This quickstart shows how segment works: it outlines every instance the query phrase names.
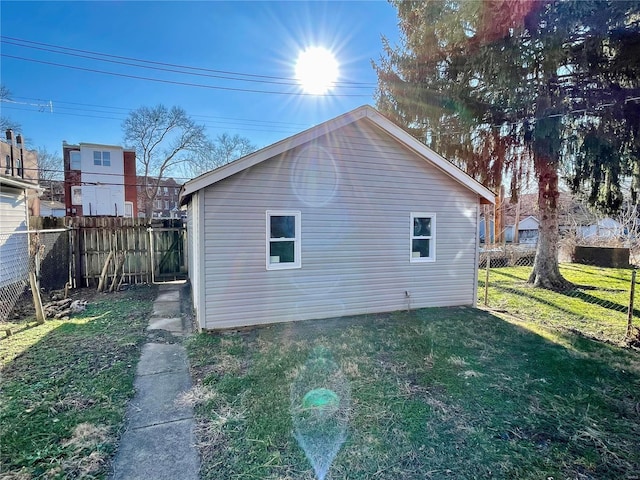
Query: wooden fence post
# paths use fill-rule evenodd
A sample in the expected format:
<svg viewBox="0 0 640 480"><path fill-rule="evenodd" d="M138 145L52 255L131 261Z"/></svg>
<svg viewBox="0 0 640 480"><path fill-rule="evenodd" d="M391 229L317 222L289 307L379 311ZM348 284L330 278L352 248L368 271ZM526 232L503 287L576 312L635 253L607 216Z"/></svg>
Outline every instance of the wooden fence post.
<svg viewBox="0 0 640 480"><path fill-rule="evenodd" d="M40 293L39 282L38 278L41 246L39 236L29 234L30 250L30 256L33 263L33 269L29 268L29 278L33 299L37 323L40 324L45 324L46 316L44 310Z"/></svg>
<svg viewBox="0 0 640 480"><path fill-rule="evenodd" d="M631 281L629 302L627 323L626 338L629 338L632 334L633 308L634 310L634 298L636 278L636 268L632 272L632 276Z"/></svg>

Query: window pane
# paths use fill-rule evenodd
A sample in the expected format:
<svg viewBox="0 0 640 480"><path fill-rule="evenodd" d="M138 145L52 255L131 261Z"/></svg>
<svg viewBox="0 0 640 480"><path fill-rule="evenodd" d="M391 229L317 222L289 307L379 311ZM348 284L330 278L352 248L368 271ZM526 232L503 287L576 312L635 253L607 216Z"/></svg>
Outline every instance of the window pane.
<svg viewBox="0 0 640 480"><path fill-rule="evenodd" d="M270 216L270 238L295 238L295 216Z"/></svg>
<svg viewBox="0 0 640 480"><path fill-rule="evenodd" d="M413 234L415 236L431 236L431 218L425 217L414 217L414 221Z"/></svg>
<svg viewBox="0 0 640 480"><path fill-rule="evenodd" d="M430 239L413 239L412 242L412 251L413 257L430 257L429 253Z"/></svg>
<svg viewBox="0 0 640 480"><path fill-rule="evenodd" d="M74 170L80 170L81 168L81 159L80 152L75 151L71 151L73 152L70 152L70 168Z"/></svg>
<svg viewBox="0 0 640 480"><path fill-rule="evenodd" d="M110 166L110 152L102 152L103 166Z"/></svg>
<svg viewBox="0 0 640 480"><path fill-rule="evenodd" d="M295 261L294 254L294 241L284 241L282 242L270 242L270 263L292 263Z"/></svg>
<svg viewBox="0 0 640 480"><path fill-rule="evenodd" d="M94 165L101 165L102 163L102 159L101 152L97 151L94 151L93 153L94 161Z"/></svg>

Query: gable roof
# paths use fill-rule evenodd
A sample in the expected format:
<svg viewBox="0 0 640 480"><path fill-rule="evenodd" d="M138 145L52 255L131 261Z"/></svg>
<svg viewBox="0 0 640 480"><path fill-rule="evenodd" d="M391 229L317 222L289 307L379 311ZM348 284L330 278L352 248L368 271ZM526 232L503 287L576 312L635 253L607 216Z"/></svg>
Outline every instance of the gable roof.
<svg viewBox="0 0 640 480"><path fill-rule="evenodd" d="M401 144L467 188L480 196L481 203L495 204L495 194L488 189L386 118L371 106L365 105L280 141L193 179L185 183L182 189L180 197L180 204L186 204L193 193L287 151L309 142L345 126L360 120L365 119L385 132Z"/></svg>

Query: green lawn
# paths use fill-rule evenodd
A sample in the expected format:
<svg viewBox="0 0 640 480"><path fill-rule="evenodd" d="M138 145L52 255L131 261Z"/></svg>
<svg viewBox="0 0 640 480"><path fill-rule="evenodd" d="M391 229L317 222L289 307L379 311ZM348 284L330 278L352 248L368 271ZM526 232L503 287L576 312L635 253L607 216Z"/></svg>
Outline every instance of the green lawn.
<svg viewBox="0 0 640 480"><path fill-rule="evenodd" d="M529 322L552 328L578 331L591 337L616 343L622 342L626 332L629 297L632 271L628 269L615 269L573 264L561 264L560 270L563 276L576 286L571 290L561 293L535 288L526 283L532 267L491 268L489 277L488 308L503 311ZM480 304L484 303L485 270L480 270L479 290ZM640 326L640 291L637 291L635 310L635 325Z"/></svg>
<svg viewBox="0 0 640 480"><path fill-rule="evenodd" d="M111 458L122 429L126 403L133 394L133 379L156 289L149 287L137 287L124 292L95 296L85 311L67 320L52 320L37 326L34 319L26 319L14 335L0 339L1 390L0 395L0 477L10 479L33 479L106 478Z"/></svg>
<svg viewBox="0 0 640 480"><path fill-rule="evenodd" d="M314 471L294 436L300 411L292 408L292 390L298 390L301 378L308 378L310 359L320 346L335 363L350 387L348 434L328 473L326 479L395 479L406 478L637 479L640 471L640 358L637 352L598 342L564 331L531 331L526 324L511 323L484 311L468 308L446 308L277 325L242 332L196 335L187 342L195 383L190 399L196 406L203 479L314 479ZM316 379L305 387L310 390L327 385ZM312 413L331 418L331 411Z"/></svg>

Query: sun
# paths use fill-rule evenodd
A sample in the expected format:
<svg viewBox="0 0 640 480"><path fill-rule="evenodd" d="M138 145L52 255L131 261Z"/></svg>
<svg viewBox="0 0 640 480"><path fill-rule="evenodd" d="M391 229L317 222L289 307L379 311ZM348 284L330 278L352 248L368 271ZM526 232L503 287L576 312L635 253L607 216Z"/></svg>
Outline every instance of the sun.
<svg viewBox="0 0 640 480"><path fill-rule="evenodd" d="M319 95L327 92L334 86L339 74L339 68L338 63L334 55L328 50L322 47L310 47L300 53L297 60L295 70L296 78L300 83L303 89L306 93Z"/></svg>

